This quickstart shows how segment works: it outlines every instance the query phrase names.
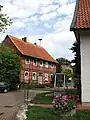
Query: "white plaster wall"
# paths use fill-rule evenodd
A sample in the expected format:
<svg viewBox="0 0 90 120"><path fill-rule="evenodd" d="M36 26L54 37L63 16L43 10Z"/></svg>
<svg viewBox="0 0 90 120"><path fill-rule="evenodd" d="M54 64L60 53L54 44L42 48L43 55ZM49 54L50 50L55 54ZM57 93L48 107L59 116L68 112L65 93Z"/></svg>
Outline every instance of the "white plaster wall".
<svg viewBox="0 0 90 120"><path fill-rule="evenodd" d="M80 38L80 43L81 57L81 77L82 91L82 100L83 104L85 102L90 102L90 32L88 32L90 31L86 32L85 31L81 33Z"/></svg>

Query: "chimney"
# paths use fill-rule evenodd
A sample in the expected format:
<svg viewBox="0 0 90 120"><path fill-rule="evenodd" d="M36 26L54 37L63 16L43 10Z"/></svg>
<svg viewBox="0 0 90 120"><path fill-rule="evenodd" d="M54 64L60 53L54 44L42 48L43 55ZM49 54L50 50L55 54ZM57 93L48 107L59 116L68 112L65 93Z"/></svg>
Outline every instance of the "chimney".
<svg viewBox="0 0 90 120"><path fill-rule="evenodd" d="M41 38L37 39L40 41L40 45L41 47L41 43L42 39Z"/></svg>
<svg viewBox="0 0 90 120"><path fill-rule="evenodd" d="M23 41L26 42L27 42L27 37L22 38Z"/></svg>
<svg viewBox="0 0 90 120"><path fill-rule="evenodd" d="M33 43L36 45L37 45L37 43Z"/></svg>

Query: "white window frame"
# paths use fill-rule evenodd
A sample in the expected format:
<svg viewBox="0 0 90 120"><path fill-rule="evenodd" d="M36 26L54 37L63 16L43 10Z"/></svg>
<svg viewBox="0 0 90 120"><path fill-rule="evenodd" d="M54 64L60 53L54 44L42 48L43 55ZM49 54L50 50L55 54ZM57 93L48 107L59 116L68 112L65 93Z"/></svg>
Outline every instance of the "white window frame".
<svg viewBox="0 0 90 120"><path fill-rule="evenodd" d="M36 72L32 72L32 80L36 80ZM33 74L35 74L35 79L33 75Z"/></svg>
<svg viewBox="0 0 90 120"><path fill-rule="evenodd" d="M45 81L48 81L48 73L45 73Z"/></svg>
<svg viewBox="0 0 90 120"><path fill-rule="evenodd" d="M45 62L45 67L48 68L49 66L48 62Z"/></svg>
<svg viewBox="0 0 90 120"><path fill-rule="evenodd" d="M43 63L43 61L42 61L39 62L41 63L42 62L42 64L39 65L41 66L39 67L43 67Z"/></svg>
<svg viewBox="0 0 90 120"><path fill-rule="evenodd" d="M24 71L24 82L27 83L29 82L29 73L28 71ZM26 72L28 75L26 76L25 77Z"/></svg>
<svg viewBox="0 0 90 120"><path fill-rule="evenodd" d="M25 57L25 64L30 64L30 59L29 57L29 61L27 61L27 57Z"/></svg>
<svg viewBox="0 0 90 120"><path fill-rule="evenodd" d="M34 58L33 63L34 64L32 65L37 66L37 60L35 59ZM36 64L34 61L34 60L36 60Z"/></svg>

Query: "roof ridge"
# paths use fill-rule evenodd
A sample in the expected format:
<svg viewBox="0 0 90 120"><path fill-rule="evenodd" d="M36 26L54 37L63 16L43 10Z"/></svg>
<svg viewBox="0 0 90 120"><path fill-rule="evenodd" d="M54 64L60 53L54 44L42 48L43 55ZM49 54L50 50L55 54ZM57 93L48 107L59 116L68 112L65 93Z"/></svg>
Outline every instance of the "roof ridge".
<svg viewBox="0 0 90 120"><path fill-rule="evenodd" d="M32 44L32 45L37 47L45 49L41 46L37 45L33 44L35 43L28 42L30 41L25 42L21 39L17 37L10 35L7 36L12 37L18 39L20 41L21 41L26 44L29 43L27 44Z"/></svg>
<svg viewBox="0 0 90 120"><path fill-rule="evenodd" d="M45 50L46 49L38 45L32 44L34 43L26 42L26 43L20 39L16 37L9 35L7 35L10 40L14 45L16 48L22 55L35 57L39 59L41 59L52 62L57 63L57 61L51 56L53 55L51 55Z"/></svg>

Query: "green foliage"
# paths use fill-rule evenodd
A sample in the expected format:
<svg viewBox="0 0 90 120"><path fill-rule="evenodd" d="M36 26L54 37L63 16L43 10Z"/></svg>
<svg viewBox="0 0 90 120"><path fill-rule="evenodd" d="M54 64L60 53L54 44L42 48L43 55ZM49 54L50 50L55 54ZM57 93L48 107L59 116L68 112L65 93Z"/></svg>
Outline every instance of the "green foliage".
<svg viewBox="0 0 90 120"><path fill-rule="evenodd" d="M14 88L16 84L20 83L19 82L19 78L21 67L20 59L18 55L13 51L9 48L3 45L1 45L0 48L0 81L4 81L10 84L12 89L13 88Z"/></svg>
<svg viewBox="0 0 90 120"><path fill-rule="evenodd" d="M46 86L46 84L39 84L35 83L32 83L28 84L28 89L34 89L41 88L45 88ZM25 83L21 83L22 88L27 88L27 84L26 86Z"/></svg>
<svg viewBox="0 0 90 120"><path fill-rule="evenodd" d="M59 60L60 59L56 59L58 63L56 66L56 71L57 73L61 73L62 70L61 63Z"/></svg>
<svg viewBox="0 0 90 120"><path fill-rule="evenodd" d="M74 72L74 76L77 77L78 73L80 76L80 72L78 68L79 68L79 64L78 60L80 59L80 55L78 47L79 47L79 44L76 40L73 44L72 48L69 50L72 50L72 53L74 53L74 60L73 58L72 63L75 63L75 66L73 66Z"/></svg>
<svg viewBox="0 0 90 120"><path fill-rule="evenodd" d="M35 100L32 100L33 103L38 104L52 104L52 92L45 92L47 93L43 93L37 94L35 98L33 99Z"/></svg>
<svg viewBox="0 0 90 120"><path fill-rule="evenodd" d="M27 112L27 119L25 120L61 120L60 115L57 114L57 111L53 110L55 109L48 108L34 107L30 107L28 111Z"/></svg>
<svg viewBox="0 0 90 120"><path fill-rule="evenodd" d="M68 116L64 117L60 116L60 113L56 110L49 108L34 107L29 107L29 110L27 112L27 119L25 120L90 120L90 110L82 110L76 111L76 114L70 117L71 116L67 117Z"/></svg>
<svg viewBox="0 0 90 120"><path fill-rule="evenodd" d="M9 27L12 23L11 19L6 15L8 14L3 14L1 11L3 6L0 5L0 32L5 32L5 31L7 28L8 25Z"/></svg>
<svg viewBox="0 0 90 120"><path fill-rule="evenodd" d="M73 78L73 73L70 69L66 69L64 72L67 76L69 78Z"/></svg>
<svg viewBox="0 0 90 120"><path fill-rule="evenodd" d="M67 59L60 57L62 58L58 58L57 61L61 63L61 65L71 65L71 62Z"/></svg>
<svg viewBox="0 0 90 120"><path fill-rule="evenodd" d="M62 71L62 65L67 65L71 66L71 62L68 60L64 58L58 58L56 59L58 63L56 66L56 71L57 73L61 73Z"/></svg>

